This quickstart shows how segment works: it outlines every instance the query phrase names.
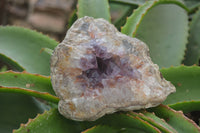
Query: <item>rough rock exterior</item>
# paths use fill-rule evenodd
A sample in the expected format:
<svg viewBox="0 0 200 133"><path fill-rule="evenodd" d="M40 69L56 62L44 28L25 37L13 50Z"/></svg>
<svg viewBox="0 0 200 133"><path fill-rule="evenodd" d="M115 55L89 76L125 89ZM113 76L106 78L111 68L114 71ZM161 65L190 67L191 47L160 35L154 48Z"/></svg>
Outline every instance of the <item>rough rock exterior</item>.
<svg viewBox="0 0 200 133"><path fill-rule="evenodd" d="M59 112L67 118L80 121L85 120L91 121L97 119L106 114L112 113L120 110L123 111L134 110L156 106L165 100L170 93L175 92L175 87L161 76L158 66L152 62L149 56L149 49L145 44L136 38L132 38L121 33L111 24L105 20L101 19L94 19L90 17L83 17L85 18L78 19L68 31L64 40L56 47L51 60L51 74L53 87L57 95L60 99L59 106Z"/></svg>

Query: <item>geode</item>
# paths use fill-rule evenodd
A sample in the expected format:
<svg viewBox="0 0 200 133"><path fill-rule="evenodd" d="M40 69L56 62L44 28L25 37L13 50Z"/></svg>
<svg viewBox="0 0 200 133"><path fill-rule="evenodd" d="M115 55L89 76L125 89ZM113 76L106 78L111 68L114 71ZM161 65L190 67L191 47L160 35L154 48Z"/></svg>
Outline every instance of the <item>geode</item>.
<svg viewBox="0 0 200 133"><path fill-rule="evenodd" d="M51 59L51 78L53 87L57 95L60 99L58 107L60 113L67 118L80 121L86 120L91 121L95 120L106 114L109 114L118 111L123 111L134 110L156 106L163 102L170 93L175 92L175 87L169 82L164 79L159 71L159 67L150 60L148 47L141 41L135 38L132 38L121 33L110 23L103 19L95 19L91 17L85 17L77 20L68 31L65 38L55 49Z"/></svg>

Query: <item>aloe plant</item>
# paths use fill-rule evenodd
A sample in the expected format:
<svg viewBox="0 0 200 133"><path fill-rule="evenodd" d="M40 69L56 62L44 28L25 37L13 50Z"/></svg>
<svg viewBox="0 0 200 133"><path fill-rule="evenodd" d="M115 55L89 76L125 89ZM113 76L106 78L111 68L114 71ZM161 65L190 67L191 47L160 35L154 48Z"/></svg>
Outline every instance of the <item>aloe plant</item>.
<svg viewBox="0 0 200 133"><path fill-rule="evenodd" d="M200 91L199 87L200 71L199 63L200 55L200 41L199 37L200 29L200 2L196 0L185 0L183 1L177 0L105 0L78 0L77 7L69 22L69 27L78 18L89 16L96 18L103 18L112 23L123 33L132 37L136 37L145 42L150 47L150 55L155 63L159 65L162 75L176 87L177 92L169 96L164 103L159 106L145 110L125 112L120 112L104 116L96 121L88 122L80 122L67 119L60 115L57 109L57 104L59 100L52 89L50 77L50 59L52 51L59 43L38 32L27 29L12 26L0 27L0 60L2 64L12 69L7 72L5 67L0 68L0 101L1 105L0 114L0 132L29 133L33 132L37 133L46 132L51 133L82 132L87 133L106 132L113 133L120 132L165 133L196 133L200 132L200 127L193 121L185 116L183 113L188 113L194 111L200 111ZM111 12L118 11L120 15L116 19L111 21ZM188 16L193 16L190 22ZM186 66L195 64L195 66ZM183 63L186 65L181 65Z"/></svg>

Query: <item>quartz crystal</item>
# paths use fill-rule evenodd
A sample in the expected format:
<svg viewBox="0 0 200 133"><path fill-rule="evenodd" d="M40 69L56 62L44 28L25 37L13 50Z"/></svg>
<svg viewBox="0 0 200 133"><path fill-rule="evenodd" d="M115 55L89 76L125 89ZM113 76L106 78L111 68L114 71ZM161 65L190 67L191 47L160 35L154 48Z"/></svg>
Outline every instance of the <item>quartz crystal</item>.
<svg viewBox="0 0 200 133"><path fill-rule="evenodd" d="M130 37L119 32L117 30L112 24L103 19L95 19L91 17L85 17L77 20L68 31L65 38L55 49L51 59L51 78L53 87L57 95L60 99L58 107L60 113L67 118L80 121L85 121L83 120L91 121L95 120L106 114L109 114L118 111L136 110L156 106L163 102L170 93L175 92L175 87L169 82L164 79L159 71L159 67L151 61L149 54L149 50L146 44L135 38Z"/></svg>

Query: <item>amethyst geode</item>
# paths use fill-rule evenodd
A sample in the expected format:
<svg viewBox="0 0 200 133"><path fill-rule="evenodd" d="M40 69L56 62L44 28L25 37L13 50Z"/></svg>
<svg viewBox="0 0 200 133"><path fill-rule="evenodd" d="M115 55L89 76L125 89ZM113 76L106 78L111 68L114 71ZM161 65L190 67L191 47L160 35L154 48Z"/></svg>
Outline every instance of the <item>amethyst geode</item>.
<svg viewBox="0 0 200 133"><path fill-rule="evenodd" d="M60 113L64 116L71 119L80 121L85 120L95 120L104 115L115 112L119 110L125 111L151 107L156 106L166 99L166 98L170 93L175 92L175 87L161 76L158 66L152 62L148 54L149 50L145 44L136 38L132 38L121 33L110 23L103 19L94 19L90 17L83 17L85 18L78 19L68 31L66 36L62 43L57 46L51 58L51 75L53 88L60 99L58 108Z"/></svg>

